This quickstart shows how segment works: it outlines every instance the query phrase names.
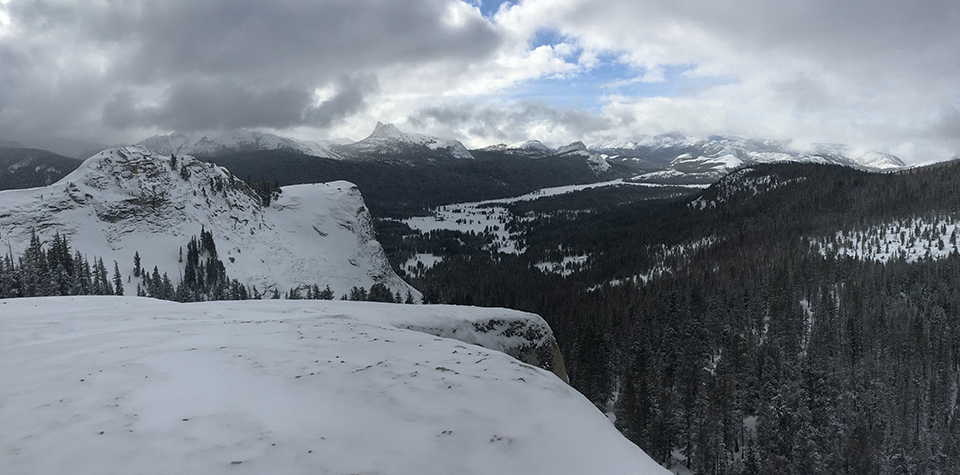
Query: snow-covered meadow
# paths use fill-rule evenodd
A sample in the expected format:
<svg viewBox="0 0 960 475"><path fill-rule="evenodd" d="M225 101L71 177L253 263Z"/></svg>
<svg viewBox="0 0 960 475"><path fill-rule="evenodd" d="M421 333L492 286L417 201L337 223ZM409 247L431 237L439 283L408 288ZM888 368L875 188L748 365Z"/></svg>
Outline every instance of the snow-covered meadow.
<svg viewBox="0 0 960 475"><path fill-rule="evenodd" d="M4 474L69 473L73 474L266 473L354 474L667 473L645 454L619 434L598 409L555 375L493 350L405 328L449 322L451 328L468 328L478 320L521 318L528 314L507 310L441 306L414 306L338 301L259 301L183 304L131 297L53 297L0 300L0 472Z"/></svg>

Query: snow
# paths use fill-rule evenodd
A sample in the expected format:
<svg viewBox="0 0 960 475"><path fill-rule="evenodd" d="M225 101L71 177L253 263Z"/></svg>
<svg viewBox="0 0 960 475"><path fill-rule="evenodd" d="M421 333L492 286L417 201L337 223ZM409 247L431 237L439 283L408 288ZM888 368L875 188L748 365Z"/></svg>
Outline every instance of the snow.
<svg viewBox="0 0 960 475"><path fill-rule="evenodd" d="M893 170L905 168L906 164L900 159L893 155L877 152L867 152L853 159L863 167L880 170Z"/></svg>
<svg viewBox="0 0 960 475"><path fill-rule="evenodd" d="M31 229L44 241L52 240L57 231L68 238L72 248L91 258L102 257L106 263L117 260L123 277L133 274L133 255L139 251L143 268L149 271L155 266L177 283L183 271L180 252L203 228L212 233L228 276L263 292L277 288L281 293L301 285L329 286L339 297L355 286L367 288L382 281L394 293L410 293L418 299L421 294L396 276L374 234L371 217L356 186L346 181L285 187L268 209L261 206L259 197L240 185L225 169L187 156L178 156L178 171L184 167L191 173L187 180L169 167L170 157L155 155L142 148L133 146L104 151L86 160L78 169L51 186L24 190L0 191L0 242L17 257L29 243ZM136 284L123 286L127 295L136 295ZM215 191L211 183L216 180L223 182L222 192Z"/></svg>
<svg viewBox="0 0 960 475"><path fill-rule="evenodd" d="M426 270L431 268L435 265L443 260L443 256L437 256L430 253L417 253L403 264L403 268L407 270L410 273L415 273L418 269L418 263L422 264L422 269Z"/></svg>
<svg viewBox="0 0 960 475"><path fill-rule="evenodd" d="M659 474L668 473L616 431L600 411L552 373L523 364L501 352L400 327L404 324L441 321L468 322L481 316L527 318L527 314L504 310L325 301L259 301L182 304L130 297L55 297L0 300L0 422L0 473L143 474L194 473L214 474L259 473L403 474L604 473Z"/></svg>
<svg viewBox="0 0 960 475"><path fill-rule="evenodd" d="M568 145L561 147L557 149L557 154L563 154L580 155L586 157L590 157L591 154L588 152L587 148L583 142L577 141Z"/></svg>

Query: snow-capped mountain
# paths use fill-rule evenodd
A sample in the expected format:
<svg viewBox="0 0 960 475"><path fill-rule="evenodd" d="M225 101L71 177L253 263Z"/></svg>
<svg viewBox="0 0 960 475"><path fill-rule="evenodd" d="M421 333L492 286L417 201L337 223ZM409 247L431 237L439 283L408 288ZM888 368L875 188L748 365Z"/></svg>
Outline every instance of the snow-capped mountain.
<svg viewBox="0 0 960 475"><path fill-rule="evenodd" d="M182 154L197 156L212 157L241 152L269 150L285 150L298 152L313 156L329 158L340 158L332 148L343 143L342 141L303 141L262 132L239 129L197 132L188 134L174 133L150 137L137 144L151 152L163 155Z"/></svg>
<svg viewBox="0 0 960 475"><path fill-rule="evenodd" d="M582 141L576 141L568 145L560 147L556 150L556 154L561 155L580 155L585 157L589 157L591 155L586 146Z"/></svg>
<svg viewBox="0 0 960 475"><path fill-rule="evenodd" d="M414 163L421 160L466 159L475 159L460 141L439 138L422 134L401 132L394 124L384 124L378 121L371 135L357 142L336 147L336 151L346 158L357 159L372 159Z"/></svg>
<svg viewBox="0 0 960 475"><path fill-rule="evenodd" d="M502 143L481 148L480 151L493 152L502 152L512 155L516 155L534 158L546 157L555 154L556 150L547 146L538 140L527 140L511 144L506 144Z"/></svg>
<svg viewBox="0 0 960 475"><path fill-rule="evenodd" d="M693 139L677 134L667 134L651 137L643 137L633 141L602 143L591 145L587 150L611 162L633 167L642 173L637 179L643 181L657 182L674 181L700 183L711 183L730 172L742 166L760 163L785 162L799 162L833 164L874 171L882 171L905 167L904 163L893 155L871 152L855 157L851 157L846 146L835 144L816 144L809 150L799 150L784 142L733 137L713 136L704 140Z"/></svg>
<svg viewBox="0 0 960 475"><path fill-rule="evenodd" d="M51 186L0 192L0 241L15 255L20 255L29 243L33 230L45 242L58 233L67 238L74 249L93 258L116 261L124 277L133 274L133 254L139 253L144 270L156 268L175 282L184 272L183 254L189 240L204 230L211 233L228 276L263 292L275 289L281 292L304 285L329 286L339 297L355 286L367 288L382 282L394 293L420 295L393 272L374 234L371 217L357 188L348 182L287 186L267 208L259 195L225 169L187 156L172 157L152 153L142 147L132 146L106 150L86 160L79 168ZM127 295L135 295L135 285L125 286Z"/></svg>
<svg viewBox="0 0 960 475"><path fill-rule="evenodd" d="M863 167L870 169L883 170L892 170L906 167L906 165L900 158L893 155L877 152L867 152L855 158L853 160Z"/></svg>

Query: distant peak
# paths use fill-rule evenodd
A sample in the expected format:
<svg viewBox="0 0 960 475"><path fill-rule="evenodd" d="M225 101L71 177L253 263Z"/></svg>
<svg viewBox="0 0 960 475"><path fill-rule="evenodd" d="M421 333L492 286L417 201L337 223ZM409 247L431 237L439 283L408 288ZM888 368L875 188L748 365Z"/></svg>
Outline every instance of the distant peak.
<svg viewBox="0 0 960 475"><path fill-rule="evenodd" d="M577 152L587 152L587 148L584 143L580 141L576 141L568 145L559 148L557 153L561 154Z"/></svg>
<svg viewBox="0 0 960 475"><path fill-rule="evenodd" d="M388 137L399 137L403 133L392 124L384 124L378 121L371 136Z"/></svg>

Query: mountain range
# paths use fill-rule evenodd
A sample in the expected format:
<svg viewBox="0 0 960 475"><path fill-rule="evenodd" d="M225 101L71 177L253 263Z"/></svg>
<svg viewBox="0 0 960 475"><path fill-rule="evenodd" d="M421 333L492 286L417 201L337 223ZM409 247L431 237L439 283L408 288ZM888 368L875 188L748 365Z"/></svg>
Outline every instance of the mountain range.
<svg viewBox="0 0 960 475"><path fill-rule="evenodd" d="M581 156L589 161L593 170L606 171L612 165L621 165L624 175L633 174L639 181L663 183L710 183L739 167L760 163L797 162L836 164L872 171L887 171L905 167L905 163L896 156L877 152L853 153L850 148L840 144L820 144L799 148L786 142L719 136L696 139L677 134L643 136L633 140L590 144L579 141L552 149L536 139L512 144L498 144L477 149L473 153L457 141L419 134L401 132L395 125L378 122L370 136L356 142L342 140L313 142L290 139L252 131L235 131L156 136L140 141L140 145L156 153L179 153L212 157L251 151L286 150L319 157L350 160L374 160L411 164L449 160L474 159L476 152L496 153L529 158L541 158L561 156Z"/></svg>
<svg viewBox="0 0 960 475"><path fill-rule="evenodd" d="M420 134L403 132L393 125L378 122L370 135L359 141L345 139L323 140L300 140L258 131L237 129L152 136L136 144L153 153L164 155L189 155L229 165L238 176L277 180L284 185L344 179L360 184L363 175L371 172L366 164L380 164L386 167L383 174L401 178L413 168L429 166L431 171L420 176L434 174L441 182L473 175L470 180L492 180L483 193L453 198L467 200L496 198L529 192L540 187L568 185L614 178L621 178L642 183L669 184L710 184L737 168L760 163L789 162L836 164L868 171L890 171L906 167L903 161L893 155L876 152L862 153L840 144L820 144L798 147L789 142L718 136L696 139L677 134L638 137L632 140L587 144L577 141L561 147L550 147L537 140L495 145L469 150L459 141ZM4 142L8 148L0 148L0 190L50 184L80 164L59 158L54 166L48 158L32 167L25 167L22 157L26 152L18 143ZM275 175L289 164L275 163L271 170L263 170L255 162L262 160L275 161L278 153L287 158L298 156L339 161L342 165L324 164L322 176L307 174L286 177ZM532 186L523 189L508 185L509 192L498 192L491 184L530 181ZM570 173L572 166L588 173ZM556 178L548 181L539 180L534 176ZM531 175L524 179L518 173Z"/></svg>

